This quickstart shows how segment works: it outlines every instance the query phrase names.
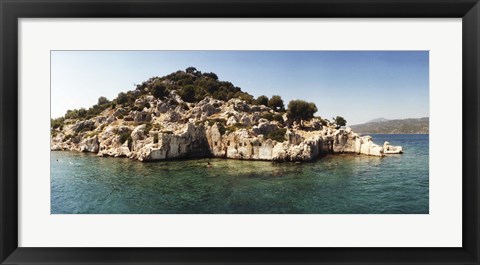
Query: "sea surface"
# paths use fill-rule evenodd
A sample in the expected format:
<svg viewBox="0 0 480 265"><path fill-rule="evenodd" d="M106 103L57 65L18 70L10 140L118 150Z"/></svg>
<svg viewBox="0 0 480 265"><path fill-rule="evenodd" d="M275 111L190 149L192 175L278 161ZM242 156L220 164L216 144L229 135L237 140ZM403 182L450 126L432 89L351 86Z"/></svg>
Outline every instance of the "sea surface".
<svg viewBox="0 0 480 265"><path fill-rule="evenodd" d="M380 144L387 140L393 145L403 145L404 154L387 156L382 158L359 155L328 155L313 162L297 163L279 163L222 159L206 159L182 160L144 163L124 158L104 158L91 154L72 152L51 152L51 214L58 214L429 214L429 135L372 135L375 143ZM212 164L212 168L206 168L208 160Z"/></svg>

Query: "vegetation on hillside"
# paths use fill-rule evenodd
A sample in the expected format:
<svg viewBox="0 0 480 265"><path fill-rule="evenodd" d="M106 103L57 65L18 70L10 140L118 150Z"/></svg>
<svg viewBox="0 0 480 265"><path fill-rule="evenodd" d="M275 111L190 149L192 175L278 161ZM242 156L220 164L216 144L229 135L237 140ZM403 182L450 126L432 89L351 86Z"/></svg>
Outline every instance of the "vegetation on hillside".
<svg viewBox="0 0 480 265"><path fill-rule="evenodd" d="M274 95L270 97L263 95L256 98L227 81L221 81L215 73L203 73L193 67L189 67L183 71L177 71L162 77L153 77L142 83L137 85L135 90L119 93L117 97L110 101L104 96L99 97L97 103L88 109L82 108L78 109L68 110L64 116L56 119L52 119L51 124L52 129L62 129L64 123L72 123L76 120L86 120L97 116L105 110L110 109L122 108L127 111L116 116L122 120L128 111L140 111L146 108L150 108L149 103L141 100L136 101L146 95L150 95L161 100L169 99L168 103L173 106L181 104L183 109L189 110L190 106L186 103L179 103L171 98L172 93L176 94L184 101L190 103L196 103L202 100L206 97L211 97L218 100L227 101L234 98L239 98L249 104L258 105L265 105L274 111L262 113L262 117L270 121L277 121L282 127L285 122L282 114L287 113L288 119L299 122L303 120L309 120L313 118L317 108L314 103L308 102L301 100L293 100L288 104L288 108L286 111L283 99L278 95ZM222 121L223 129L228 130Z"/></svg>
<svg viewBox="0 0 480 265"><path fill-rule="evenodd" d="M361 133L382 134L429 134L429 120L428 116L423 118L413 119L407 119L385 120L377 122L370 122L362 124L356 125L352 125L351 128L357 132Z"/></svg>
<svg viewBox="0 0 480 265"><path fill-rule="evenodd" d="M293 100L288 103L287 117L292 120L296 121L309 120L313 118L315 114L318 110L315 104L310 102L307 102L303 100Z"/></svg>
<svg viewBox="0 0 480 265"><path fill-rule="evenodd" d="M337 126L337 127L346 126L347 122L344 118L340 116L335 116L337 117L332 118L334 122Z"/></svg>

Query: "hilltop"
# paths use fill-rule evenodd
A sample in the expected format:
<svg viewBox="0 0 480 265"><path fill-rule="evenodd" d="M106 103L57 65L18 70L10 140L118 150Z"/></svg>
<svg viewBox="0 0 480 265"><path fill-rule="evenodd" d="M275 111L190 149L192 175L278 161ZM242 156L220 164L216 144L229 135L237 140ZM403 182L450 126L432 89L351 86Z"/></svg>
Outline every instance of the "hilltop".
<svg viewBox="0 0 480 265"><path fill-rule="evenodd" d="M429 134L429 120L428 116L423 118L397 119L393 120L389 120L382 118L373 120L363 124L355 125L350 126L352 129L359 133L384 134Z"/></svg>
<svg viewBox="0 0 480 265"><path fill-rule="evenodd" d="M220 81L215 73L202 73L192 66L183 71L178 71L162 77L153 77L136 86L135 90L120 93L112 101L100 96L97 104L88 109L68 110L65 116L51 121L51 150L65 150L95 153L99 156L126 157L143 161L193 157L210 157L278 161L307 161L328 153L351 153L382 156L386 153L401 150L388 145L380 146L373 143L371 137L361 137L349 128L340 129L346 122L341 116L332 122L314 115L317 111L315 104L300 100L290 101L286 109L280 95L274 95L270 98L263 96L256 98L227 81Z"/></svg>

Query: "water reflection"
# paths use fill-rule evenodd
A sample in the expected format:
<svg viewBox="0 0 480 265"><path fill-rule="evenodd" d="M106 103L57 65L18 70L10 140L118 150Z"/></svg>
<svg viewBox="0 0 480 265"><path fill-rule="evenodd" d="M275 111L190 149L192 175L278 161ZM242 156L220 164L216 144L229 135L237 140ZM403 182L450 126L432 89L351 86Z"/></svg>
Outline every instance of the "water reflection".
<svg viewBox="0 0 480 265"><path fill-rule="evenodd" d="M421 139L404 139L397 143L389 138L392 143L403 145L407 151L404 155L384 158L364 156L340 155L328 156L311 163L277 163L258 161L247 161L216 159L205 159L143 163L123 158L99 158L93 155L69 152L52 152L51 159L52 178L51 193L52 213L147 213L151 214L172 213L428 213L428 137ZM212 168L207 168L207 162L212 164ZM408 146L412 141L417 144Z"/></svg>

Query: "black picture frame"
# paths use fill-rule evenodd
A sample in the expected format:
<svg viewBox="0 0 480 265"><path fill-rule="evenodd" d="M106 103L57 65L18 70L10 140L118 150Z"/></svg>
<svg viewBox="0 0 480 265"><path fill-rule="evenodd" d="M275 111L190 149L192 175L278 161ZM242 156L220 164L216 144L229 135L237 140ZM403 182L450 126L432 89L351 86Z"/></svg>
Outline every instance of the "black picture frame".
<svg viewBox="0 0 480 265"><path fill-rule="evenodd" d="M117 1L67 0L0 0L1 31L0 112L0 194L1 198L0 211L0 264L190 264L308 264L428 264L479 264L479 147L479 68L480 6L477 0L277 0L196 0L123 0ZM166 17L244 17L248 18L261 17L365 17L376 18L394 17L423 18L452 17L462 18L463 50L462 127L463 183L463 217L462 225L463 247L459 248L18 248L18 241L18 132L18 18L33 18L52 17L80 17L84 18L103 17L109 18Z"/></svg>

